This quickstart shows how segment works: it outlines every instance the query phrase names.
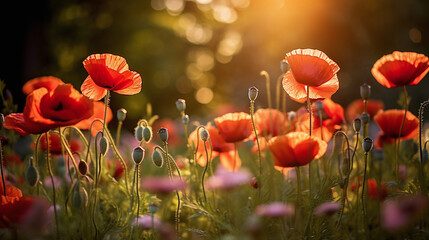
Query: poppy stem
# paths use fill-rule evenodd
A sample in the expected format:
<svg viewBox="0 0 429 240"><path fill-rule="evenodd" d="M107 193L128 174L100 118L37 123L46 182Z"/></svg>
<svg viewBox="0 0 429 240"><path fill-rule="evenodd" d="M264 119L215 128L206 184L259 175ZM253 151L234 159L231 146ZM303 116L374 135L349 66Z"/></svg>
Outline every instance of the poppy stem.
<svg viewBox="0 0 429 240"><path fill-rule="evenodd" d="M309 135L312 136L312 111L310 97L310 90L308 85L306 86L307 92L307 109L309 112Z"/></svg>
<svg viewBox="0 0 429 240"><path fill-rule="evenodd" d="M118 123L116 137L115 142L116 146L119 146L119 141L121 132L122 124L123 126L123 121L119 121Z"/></svg>
<svg viewBox="0 0 429 240"><path fill-rule="evenodd" d="M3 171L3 153L2 146L3 148L1 141L0 142L0 164L1 176L2 180L3 188L4 193L3 193L5 197L7 196L6 189L5 181Z"/></svg>
<svg viewBox="0 0 429 240"><path fill-rule="evenodd" d="M280 90L281 82L283 75L281 75L277 78L276 85L276 106L277 110L281 111L281 105L280 98L281 92Z"/></svg>
<svg viewBox="0 0 429 240"><path fill-rule="evenodd" d="M47 164L48 172L50 176L52 186L53 194L53 199L52 197L53 202L54 214L56 226L56 229L57 239L60 239L59 230L58 218L57 214L56 205L56 197L55 184L53 176L53 174L50 161L50 155L49 138L49 134L48 130L45 134L47 147L46 154L46 160Z"/></svg>
<svg viewBox="0 0 429 240"><path fill-rule="evenodd" d="M250 114L253 127L254 132L255 134L258 150L258 154L259 172L259 176L263 175L262 174L262 162L260 146L258 135L254 121L254 105L255 101L251 100L250 103Z"/></svg>
<svg viewBox="0 0 429 240"><path fill-rule="evenodd" d="M201 181L202 188L205 202L207 203L207 200L205 190L204 182L205 174L207 170L209 163L209 157L207 148L206 143L205 141L204 143L204 147L206 155L206 164L203 171Z"/></svg>
<svg viewBox="0 0 429 240"><path fill-rule="evenodd" d="M270 77L268 73L264 70L260 72L260 75L265 77L266 83L267 94L268 108L271 109L272 109L271 92L270 81ZM273 133L273 125L271 112L269 114L270 126L270 130L271 136Z"/></svg>
<svg viewBox="0 0 429 240"><path fill-rule="evenodd" d="M362 187L361 200L362 204L363 216L363 220L364 226L363 224L364 231L367 235L367 220L366 203L365 193L366 179L367 168L368 156L368 152L365 152L364 157L364 175Z"/></svg>
<svg viewBox="0 0 429 240"><path fill-rule="evenodd" d="M136 183L136 190L137 202L137 206L136 221L137 225L136 223L137 232L138 232L138 228L139 224L138 225L139 219L140 204L139 187L139 166L137 163L135 167Z"/></svg>
<svg viewBox="0 0 429 240"><path fill-rule="evenodd" d="M104 100L105 100L104 112L103 123L103 133L105 132L106 126L107 111L110 99L110 90L107 90L107 92Z"/></svg>
<svg viewBox="0 0 429 240"><path fill-rule="evenodd" d="M297 187L297 199L295 213L295 222L296 230L300 224L297 218L299 216L300 212L301 204L302 204L301 197L302 199L301 186L301 179L300 168L298 165L295 169L296 173Z"/></svg>
<svg viewBox="0 0 429 240"><path fill-rule="evenodd" d="M408 108L407 93L405 85L403 86L404 102L404 114L399 131L399 135L398 136L396 149L395 156L395 173L396 179L398 182L399 178L399 152L401 139L403 127L406 119L407 111L408 113Z"/></svg>
<svg viewBox="0 0 429 240"><path fill-rule="evenodd" d="M39 134L39 136L37 138L35 145L34 155L35 167L38 171L39 169L38 167L39 163L38 159L39 153L38 155L39 144L42 134ZM38 183L41 181L39 181L37 182L36 183L36 192L37 196L39 196L40 188L40 184Z"/></svg>

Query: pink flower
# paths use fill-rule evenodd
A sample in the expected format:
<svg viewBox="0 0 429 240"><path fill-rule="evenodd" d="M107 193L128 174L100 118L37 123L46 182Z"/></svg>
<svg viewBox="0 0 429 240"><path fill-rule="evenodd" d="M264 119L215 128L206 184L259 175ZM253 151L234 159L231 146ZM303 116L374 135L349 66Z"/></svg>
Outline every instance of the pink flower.
<svg viewBox="0 0 429 240"><path fill-rule="evenodd" d="M182 180L178 177L174 177L170 179L169 177L163 177L147 177L142 179L141 187L151 193L160 194L168 194L174 191L178 190L182 191L186 189L187 187L187 183L183 180Z"/></svg>
<svg viewBox="0 0 429 240"><path fill-rule="evenodd" d="M219 165L214 175L210 177L206 180L205 186L209 190L215 189L230 190L241 185L248 184L250 183L252 175L251 174L248 170L242 169L241 169L236 172L231 172L226 170Z"/></svg>
<svg viewBox="0 0 429 240"><path fill-rule="evenodd" d="M327 202L323 203L316 207L313 213L315 215L326 215L330 216L332 215L340 209L340 205L338 202L330 201L332 202Z"/></svg>
<svg viewBox="0 0 429 240"><path fill-rule="evenodd" d="M290 204L287 204L279 202L272 202L272 203L260 205L256 207L255 211L256 215L262 216L264 217L277 218L294 215L294 206Z"/></svg>

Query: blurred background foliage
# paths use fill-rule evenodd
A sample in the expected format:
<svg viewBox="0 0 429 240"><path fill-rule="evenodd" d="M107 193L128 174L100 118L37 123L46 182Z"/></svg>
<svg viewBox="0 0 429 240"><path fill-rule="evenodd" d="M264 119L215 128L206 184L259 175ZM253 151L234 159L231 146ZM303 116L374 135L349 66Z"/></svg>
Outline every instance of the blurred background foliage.
<svg viewBox="0 0 429 240"><path fill-rule="evenodd" d="M78 89L87 75L81 63L89 55L95 53L111 53L125 57L131 70L139 72L143 80L142 93L131 97L112 94L112 107L114 111L122 107L128 110L128 120L134 123L144 115L147 102L152 103L154 113L162 117L179 118L174 102L179 98L186 99L188 115L210 118L229 110L248 111L247 89L254 84L261 90L256 106L267 107L265 83L259 73L265 69L271 76L271 85L274 93L275 81L280 74L280 62L288 51L298 48L315 48L323 51L341 67L339 74L340 89L332 98L344 107L359 96L359 86L365 82L373 86L372 98L383 100L387 108L399 108L397 101L401 89L387 89L378 84L369 72L377 59L396 50L403 51L413 51L429 55L429 1L423 0L319 0L146 0L142 1L92 0L42 0L23 3L18 1L11 2L11 7L3 7L2 22L2 60L0 78L6 82L18 105L18 111L22 111L26 100L20 88L27 80L40 76L52 75L72 84ZM427 77L418 86L407 87L411 96L410 109L415 115L420 102L426 100L429 83ZM287 104L289 110L296 110L300 105L289 100Z"/></svg>

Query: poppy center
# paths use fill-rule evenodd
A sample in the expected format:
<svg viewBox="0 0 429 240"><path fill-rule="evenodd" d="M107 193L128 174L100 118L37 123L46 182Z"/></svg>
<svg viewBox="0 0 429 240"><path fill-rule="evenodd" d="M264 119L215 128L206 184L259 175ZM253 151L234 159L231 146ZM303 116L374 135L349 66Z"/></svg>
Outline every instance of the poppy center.
<svg viewBox="0 0 429 240"><path fill-rule="evenodd" d="M63 106L62 102L59 102L57 106L52 109L55 111L59 111L63 110Z"/></svg>

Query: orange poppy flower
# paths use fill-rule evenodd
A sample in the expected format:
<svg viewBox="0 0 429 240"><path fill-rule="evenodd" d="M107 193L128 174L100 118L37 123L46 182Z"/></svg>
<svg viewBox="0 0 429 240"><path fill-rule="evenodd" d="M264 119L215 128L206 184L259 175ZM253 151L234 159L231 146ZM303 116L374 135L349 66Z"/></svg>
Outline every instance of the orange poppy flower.
<svg viewBox="0 0 429 240"><path fill-rule="evenodd" d="M139 93L141 89L142 80L139 73L132 71L130 71L126 60L122 57L110 54L94 54L87 57L83 62L83 64L89 75L83 83L81 87L81 90L84 95L94 100L99 100L105 96L108 90L121 94L128 95L133 95Z"/></svg>
<svg viewBox="0 0 429 240"><path fill-rule="evenodd" d="M346 109L346 117L348 122L353 122L355 118L359 117L364 111L364 104L362 100L358 99L350 103ZM378 111L383 109L385 104L381 101L373 100L368 100L367 103L367 112L371 117L372 118L376 115Z"/></svg>
<svg viewBox="0 0 429 240"><path fill-rule="evenodd" d="M321 127L320 119L318 115L319 114L313 105L313 118L312 135L318 137L322 137L323 133L323 140L327 142L331 139L333 134L338 130L341 129L341 123L345 122L344 114L344 110L342 106L332 101L331 99L327 98L322 101L324 107L322 112L323 116L322 121L322 125ZM299 115L298 118L297 131L305 132L309 132L309 113L299 113L307 110L302 110L298 111Z"/></svg>
<svg viewBox="0 0 429 240"><path fill-rule="evenodd" d="M49 92L46 88L39 88L27 96L26 103L23 113L14 113L10 114L5 117L4 127L8 129L13 129L19 134L23 136L30 134L39 134L58 127L73 125L80 121L89 117L93 114L93 102L73 88L71 84L63 84L58 86L54 90Z"/></svg>
<svg viewBox="0 0 429 240"><path fill-rule="evenodd" d="M393 110L382 111L384 110L379 111L377 115L374 118L374 119L380 128L382 132L378 137L376 141L375 145L379 147L383 146L383 143L387 143L392 144L399 135L400 126L401 126L405 111L404 110L392 109ZM408 111L407 112L405 120L401 133L401 140L410 139L415 137L418 135L419 125L419 121L417 117Z"/></svg>
<svg viewBox="0 0 429 240"><path fill-rule="evenodd" d="M20 189L17 188L12 185L8 184L6 184L6 196L4 196L4 192L3 183L4 182L0 181L0 206L1 206L10 202L13 202L17 200L22 197L22 193Z"/></svg>
<svg viewBox="0 0 429 240"><path fill-rule="evenodd" d="M85 119L74 125L76 127L83 130L86 130L90 128L91 124L95 119L100 119L102 122L104 118L104 112L105 106L104 102L96 101L93 105L93 115L89 118ZM103 123L99 121L95 121L91 129L91 133L94 137L96 135L98 131L102 131L103 127ZM112 110L109 106L107 109L106 122L106 126L113 118Z"/></svg>
<svg viewBox="0 0 429 240"><path fill-rule="evenodd" d="M238 171L242 163L239 157L238 152L234 151L234 144L226 142L219 133L219 130L210 123L209 122L205 128L209 133L212 144L212 160L218 156L221 164L223 168L229 171ZM189 142L195 146L193 147L197 147L197 137L199 140L197 152L197 162L200 166L204 167L207 163L204 146L204 142L197 135L197 130L194 130L189 137ZM207 140L206 144L207 150L210 151L209 143Z"/></svg>
<svg viewBox="0 0 429 240"><path fill-rule="evenodd" d="M253 127L251 122L251 118L249 114L242 112L235 113L229 113L224 115L220 117L215 118L214 121L218 129L220 134L225 141L230 143L243 141L251 135L253 131Z"/></svg>
<svg viewBox="0 0 429 240"><path fill-rule="evenodd" d="M301 132L292 132L282 136L278 136L271 139L268 143L268 148L274 156L274 165L280 167L294 167L303 166L315 159L322 157L325 153L327 149L327 144L323 141L318 138L309 136L307 133Z"/></svg>
<svg viewBox="0 0 429 240"><path fill-rule="evenodd" d="M288 63L291 69L284 75L282 83L284 89L292 99L298 102L305 102L307 98L307 86L309 89L309 99L322 99L331 97L339 88L339 82L336 73L340 70L339 66L324 53L318 50L308 49L297 49L287 53L285 59Z"/></svg>
<svg viewBox="0 0 429 240"><path fill-rule="evenodd" d="M37 89L41 88L45 88L49 91L53 90L59 85L64 84L64 82L58 78L51 76L45 76L43 77L35 78L26 82L23 87L22 90L26 95L30 94L32 92Z"/></svg>
<svg viewBox="0 0 429 240"><path fill-rule="evenodd" d="M258 109L254 115L254 120L256 128L258 132L258 136L265 136L263 137L272 136L277 136L289 131L293 128L283 113L276 109ZM270 125L272 121L272 126Z"/></svg>
<svg viewBox="0 0 429 240"><path fill-rule="evenodd" d="M380 84L388 88L399 87L409 85L414 85L418 84L429 71L429 59L425 55L412 52L400 52L396 51L391 54L383 56L383 57L376 61L371 71L373 76Z"/></svg>

